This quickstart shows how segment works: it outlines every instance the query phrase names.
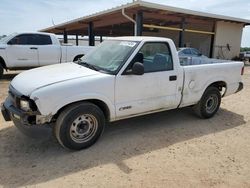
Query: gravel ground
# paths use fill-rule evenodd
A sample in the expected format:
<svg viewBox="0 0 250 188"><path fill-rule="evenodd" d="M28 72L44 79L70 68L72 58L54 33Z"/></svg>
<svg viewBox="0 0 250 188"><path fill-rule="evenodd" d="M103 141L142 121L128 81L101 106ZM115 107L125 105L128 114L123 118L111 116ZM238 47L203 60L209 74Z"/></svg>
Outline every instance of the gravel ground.
<svg viewBox="0 0 250 188"><path fill-rule="evenodd" d="M250 187L250 107L250 67L246 67L243 79L245 88L241 92L223 99L221 108L213 119L203 120L195 117L189 108L168 111L121 121L108 125L103 135L97 143L89 149L77 152L71 152L62 148L52 136L41 140L36 140L25 137L14 127L12 122L5 122L0 114L0 187L109 187L216 187ZM0 103L6 98L9 81L15 76L17 72L9 72L0 82Z"/></svg>

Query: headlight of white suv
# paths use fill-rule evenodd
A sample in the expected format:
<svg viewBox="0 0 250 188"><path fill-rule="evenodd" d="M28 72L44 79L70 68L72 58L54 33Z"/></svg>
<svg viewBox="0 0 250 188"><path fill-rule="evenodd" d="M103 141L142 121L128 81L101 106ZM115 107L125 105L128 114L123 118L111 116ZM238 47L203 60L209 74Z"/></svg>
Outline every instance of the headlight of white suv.
<svg viewBox="0 0 250 188"><path fill-rule="evenodd" d="M20 108L25 111L27 111L31 110L30 106L29 101L22 99L20 101Z"/></svg>

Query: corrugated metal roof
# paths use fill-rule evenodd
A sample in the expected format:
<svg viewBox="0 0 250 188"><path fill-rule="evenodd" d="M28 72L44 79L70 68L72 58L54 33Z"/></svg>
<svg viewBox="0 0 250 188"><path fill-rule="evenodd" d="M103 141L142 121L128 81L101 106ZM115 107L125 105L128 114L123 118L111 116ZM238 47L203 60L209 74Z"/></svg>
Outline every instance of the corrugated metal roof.
<svg viewBox="0 0 250 188"><path fill-rule="evenodd" d="M76 22L82 21L97 17L102 15L107 14L120 10L128 8L139 7L144 7L148 8L168 11L185 14L198 16L215 19L229 21L238 22L243 23L247 25L250 25L250 20L221 15L208 13L197 11L170 6L159 4L143 1L133 1L135 2L125 4L120 6L119 6L109 9L99 12L86 16L81 17L67 22L43 29L40 31L46 31L52 29L59 28L57 27L62 27L65 25L72 24Z"/></svg>
<svg viewBox="0 0 250 188"><path fill-rule="evenodd" d="M141 1L139 1L139 4L142 6L150 8L160 9L164 10L169 11L186 14L199 16L218 19L224 20L233 21L249 24L250 24L250 20L238 18L227 16L215 14L208 13L197 11L186 9L180 8L164 5L152 3Z"/></svg>

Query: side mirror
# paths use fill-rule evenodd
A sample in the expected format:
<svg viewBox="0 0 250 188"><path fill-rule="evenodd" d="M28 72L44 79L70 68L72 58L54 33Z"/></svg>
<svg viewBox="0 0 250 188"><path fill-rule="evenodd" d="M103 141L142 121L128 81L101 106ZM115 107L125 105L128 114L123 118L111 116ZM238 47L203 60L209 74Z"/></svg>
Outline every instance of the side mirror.
<svg viewBox="0 0 250 188"><path fill-rule="evenodd" d="M202 53L199 53L198 56L202 56Z"/></svg>
<svg viewBox="0 0 250 188"><path fill-rule="evenodd" d="M132 67L132 74L137 75L143 75L144 73L144 65L143 64L139 62L135 62Z"/></svg>

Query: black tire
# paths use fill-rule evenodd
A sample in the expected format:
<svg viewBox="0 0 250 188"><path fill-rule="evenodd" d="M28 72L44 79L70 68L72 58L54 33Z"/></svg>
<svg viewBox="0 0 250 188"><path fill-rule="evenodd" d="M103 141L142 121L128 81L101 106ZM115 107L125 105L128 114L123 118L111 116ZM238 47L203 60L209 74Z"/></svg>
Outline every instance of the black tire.
<svg viewBox="0 0 250 188"><path fill-rule="evenodd" d="M218 110L220 106L221 100L221 95L219 89L215 87L208 87L205 91L201 99L193 108L195 113L201 118L209 118L213 117Z"/></svg>
<svg viewBox="0 0 250 188"><path fill-rule="evenodd" d="M2 65L0 63L0 79L3 77L4 69Z"/></svg>
<svg viewBox="0 0 250 188"><path fill-rule="evenodd" d="M58 141L63 147L74 150L79 150L90 147L92 145L96 142L102 133L104 129L105 125L105 118L103 113L101 109L97 106L91 103L87 102L82 102L84 103L79 103L71 105L63 110L59 115L54 128L54 133Z"/></svg>

